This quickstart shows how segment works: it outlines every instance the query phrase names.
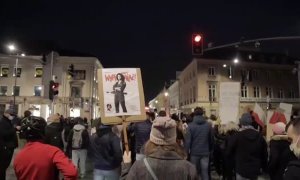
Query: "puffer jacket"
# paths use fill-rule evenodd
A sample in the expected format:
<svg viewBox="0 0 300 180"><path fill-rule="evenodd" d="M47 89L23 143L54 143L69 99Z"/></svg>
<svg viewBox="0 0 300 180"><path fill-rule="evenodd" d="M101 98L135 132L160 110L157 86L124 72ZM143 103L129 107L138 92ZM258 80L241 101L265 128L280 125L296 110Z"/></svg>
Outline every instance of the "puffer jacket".
<svg viewBox="0 0 300 180"><path fill-rule="evenodd" d="M213 131L211 125L207 122L203 116L196 116L193 118L193 122L188 125L187 133L186 135L185 142L185 146L186 152L192 156L198 156L209 155L211 150L212 149L214 140L213 135Z"/></svg>
<svg viewBox="0 0 300 180"><path fill-rule="evenodd" d="M158 147L158 150L146 157L148 162L150 166L157 178L162 180L166 179L183 180L198 180L197 172L195 167L189 162L180 157L176 152L172 151L165 151ZM151 175L148 171L145 165L143 159L134 163L126 177L127 180L151 180L153 179ZM126 174L126 170L124 170L122 174ZM121 179L125 179L124 175Z"/></svg>

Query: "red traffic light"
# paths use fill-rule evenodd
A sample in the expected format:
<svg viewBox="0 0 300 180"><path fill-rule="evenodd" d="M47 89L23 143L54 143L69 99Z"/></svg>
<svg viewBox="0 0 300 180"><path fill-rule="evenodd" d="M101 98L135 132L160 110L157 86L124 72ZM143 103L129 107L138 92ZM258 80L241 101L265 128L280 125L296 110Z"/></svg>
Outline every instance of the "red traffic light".
<svg viewBox="0 0 300 180"><path fill-rule="evenodd" d="M203 55L203 40L204 40L201 34L202 33L196 33L192 35L192 54L195 55Z"/></svg>
<svg viewBox="0 0 300 180"><path fill-rule="evenodd" d="M197 34L199 35L195 35L194 38L195 43L196 42L200 42L202 38L201 35Z"/></svg>
<svg viewBox="0 0 300 180"><path fill-rule="evenodd" d="M52 88L53 89L58 89L59 85L59 83L53 83Z"/></svg>

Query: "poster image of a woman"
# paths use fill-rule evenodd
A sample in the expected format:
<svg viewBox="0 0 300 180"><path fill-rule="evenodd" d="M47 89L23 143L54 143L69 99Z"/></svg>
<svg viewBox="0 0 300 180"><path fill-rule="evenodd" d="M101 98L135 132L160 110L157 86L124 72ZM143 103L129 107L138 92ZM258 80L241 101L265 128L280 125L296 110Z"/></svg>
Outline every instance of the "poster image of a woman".
<svg viewBox="0 0 300 180"><path fill-rule="evenodd" d="M124 89L126 88L126 84L124 75L120 73L119 72L116 76L116 78L117 82L113 85L114 97L114 101L115 105L116 113L119 113L119 105L121 104L122 109L125 114L127 111L125 103Z"/></svg>

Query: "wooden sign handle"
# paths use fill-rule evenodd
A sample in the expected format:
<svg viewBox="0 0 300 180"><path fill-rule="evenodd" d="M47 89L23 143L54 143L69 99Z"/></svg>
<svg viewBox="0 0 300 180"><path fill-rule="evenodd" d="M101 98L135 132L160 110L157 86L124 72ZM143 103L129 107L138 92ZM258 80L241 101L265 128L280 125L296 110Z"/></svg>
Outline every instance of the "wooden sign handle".
<svg viewBox="0 0 300 180"><path fill-rule="evenodd" d="M125 148L127 155L129 151L128 139L127 132L127 126L126 117L124 116L122 116L123 124L122 122L123 128L123 135Z"/></svg>

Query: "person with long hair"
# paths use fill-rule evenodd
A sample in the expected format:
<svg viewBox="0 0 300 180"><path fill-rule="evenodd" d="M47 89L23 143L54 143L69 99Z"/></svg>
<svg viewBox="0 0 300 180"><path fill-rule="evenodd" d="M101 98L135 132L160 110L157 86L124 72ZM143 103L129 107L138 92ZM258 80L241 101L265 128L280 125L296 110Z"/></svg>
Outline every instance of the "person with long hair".
<svg viewBox="0 0 300 180"><path fill-rule="evenodd" d="M145 145L145 158L141 160L134 163L127 175L126 179L130 180L147 179L152 179L156 180L161 179L169 179L192 180L198 180L197 172L195 166L186 160L187 156L184 150L176 141L176 130L177 124L172 118L166 117L157 117L153 122L151 131L150 135L150 139ZM130 161L130 153L124 152L124 162L127 166ZM128 170L128 169L123 171L124 176Z"/></svg>
<svg viewBox="0 0 300 180"><path fill-rule="evenodd" d="M125 76L119 72L116 76L117 82L113 85L114 97L114 101L115 105L116 113L119 113L119 104L121 104L122 109L125 114L127 111L125 104L125 101L124 90L126 87Z"/></svg>

